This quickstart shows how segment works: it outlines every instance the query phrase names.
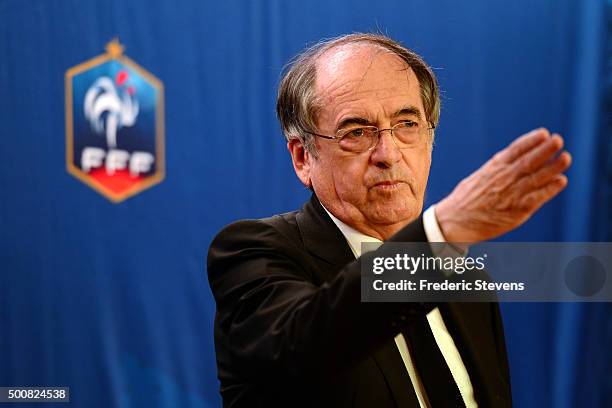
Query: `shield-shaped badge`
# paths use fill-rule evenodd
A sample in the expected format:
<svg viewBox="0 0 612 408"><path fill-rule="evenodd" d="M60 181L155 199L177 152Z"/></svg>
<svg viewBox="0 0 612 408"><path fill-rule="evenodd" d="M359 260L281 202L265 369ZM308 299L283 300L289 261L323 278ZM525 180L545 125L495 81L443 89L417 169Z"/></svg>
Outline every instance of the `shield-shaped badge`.
<svg viewBox="0 0 612 408"><path fill-rule="evenodd" d="M66 131L66 158L68 172L114 202L119 202L161 181L164 176L164 99L162 82L150 73L123 54L124 47L116 39L107 44L105 53L67 70L65 77Z"/></svg>

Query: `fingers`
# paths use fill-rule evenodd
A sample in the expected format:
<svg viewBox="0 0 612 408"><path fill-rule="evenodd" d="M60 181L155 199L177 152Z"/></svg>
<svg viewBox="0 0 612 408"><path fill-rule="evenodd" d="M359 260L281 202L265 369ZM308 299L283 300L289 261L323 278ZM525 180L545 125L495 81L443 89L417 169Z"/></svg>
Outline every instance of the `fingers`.
<svg viewBox="0 0 612 408"><path fill-rule="evenodd" d="M568 152L564 151L559 155L534 172L526 175L517 181L517 187L518 191L530 191L541 188L570 167L572 161L571 156Z"/></svg>
<svg viewBox="0 0 612 408"><path fill-rule="evenodd" d="M509 163L513 162L521 156L535 147L549 139L550 134L548 130L544 128L540 128L531 131L526 134L515 139L509 146L498 153L498 158L504 162Z"/></svg>
<svg viewBox="0 0 612 408"><path fill-rule="evenodd" d="M562 137L555 133L553 136L547 139L547 140L531 150L523 154L516 162L516 167L519 172L523 174L529 174L535 172L552 158L562 149L564 143Z"/></svg>
<svg viewBox="0 0 612 408"><path fill-rule="evenodd" d="M522 207L533 213L543 205L562 191L567 185L568 181L566 175L559 174L552 179L549 183L540 188L530 192L523 197L521 201Z"/></svg>

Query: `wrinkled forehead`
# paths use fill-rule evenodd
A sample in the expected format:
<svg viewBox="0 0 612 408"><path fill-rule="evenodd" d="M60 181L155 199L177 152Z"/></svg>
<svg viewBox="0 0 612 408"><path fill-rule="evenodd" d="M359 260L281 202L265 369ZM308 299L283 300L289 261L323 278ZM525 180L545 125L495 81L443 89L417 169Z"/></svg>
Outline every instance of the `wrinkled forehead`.
<svg viewBox="0 0 612 408"><path fill-rule="evenodd" d="M372 97L382 100L391 100L389 98L406 99L402 102L412 104L423 110L420 94L420 86L417 77L405 61L389 50L378 45L367 43L355 43L341 45L326 51L317 59L315 87L319 107L325 106L334 116L337 110L349 103Z"/></svg>
<svg viewBox="0 0 612 408"><path fill-rule="evenodd" d="M344 93L351 91L368 91L385 85L390 88L397 86L418 86L418 81L414 73L404 60L386 48L370 43L352 43L338 46L326 51L317 59L316 68L316 79L315 86L318 97L324 99L334 96L337 92Z"/></svg>

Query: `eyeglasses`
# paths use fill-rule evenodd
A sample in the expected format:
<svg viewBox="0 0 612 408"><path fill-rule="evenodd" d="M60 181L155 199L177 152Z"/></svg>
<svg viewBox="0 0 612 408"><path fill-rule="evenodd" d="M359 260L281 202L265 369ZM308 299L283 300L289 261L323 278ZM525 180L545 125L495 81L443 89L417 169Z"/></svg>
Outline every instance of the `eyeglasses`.
<svg viewBox="0 0 612 408"><path fill-rule="evenodd" d="M431 132L436 128L432 126L425 125L419 121L408 120L404 120L390 128L384 129L379 129L374 126L369 126L351 127L339 130L335 136L330 136L309 132L304 132L314 136L337 141L341 149L349 152L360 153L374 149L380 138L380 134L385 131L390 131L396 145L400 149L404 149L413 147L422 143L426 137L431 136Z"/></svg>

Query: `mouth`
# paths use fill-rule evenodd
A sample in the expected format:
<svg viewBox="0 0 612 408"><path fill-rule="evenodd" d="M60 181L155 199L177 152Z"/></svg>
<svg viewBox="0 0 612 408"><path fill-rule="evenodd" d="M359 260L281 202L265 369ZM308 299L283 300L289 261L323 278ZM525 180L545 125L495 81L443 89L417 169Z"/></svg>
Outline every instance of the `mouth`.
<svg viewBox="0 0 612 408"><path fill-rule="evenodd" d="M382 181L378 183L374 184L372 188L383 191L392 191L398 189L403 186L406 182L399 180L385 180L387 181Z"/></svg>

